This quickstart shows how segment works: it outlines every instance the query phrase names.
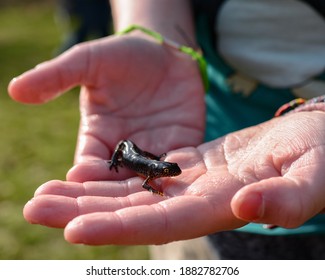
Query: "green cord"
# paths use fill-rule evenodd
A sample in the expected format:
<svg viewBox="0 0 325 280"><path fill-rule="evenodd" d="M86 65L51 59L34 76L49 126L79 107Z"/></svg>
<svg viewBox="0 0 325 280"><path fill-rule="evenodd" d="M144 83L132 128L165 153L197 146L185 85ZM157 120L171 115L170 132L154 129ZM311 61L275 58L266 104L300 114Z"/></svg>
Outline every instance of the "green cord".
<svg viewBox="0 0 325 280"><path fill-rule="evenodd" d="M123 35L131 32L135 30L138 30L152 37L158 41L158 43L163 44L163 43L170 47L171 47L175 48L184 53L192 57L193 60L197 61L202 79L205 91L207 92L208 88L209 88L209 84L207 72L207 64L202 54L196 51L192 48L187 46L181 45L178 44L165 38L159 33L138 25L131 25L125 29L121 31L116 33L118 35Z"/></svg>
<svg viewBox="0 0 325 280"><path fill-rule="evenodd" d="M162 35L156 32L143 27L138 25L131 25L125 29L121 31L116 33L118 35L123 35L131 32L135 30L139 30L144 33L154 38L161 44L164 42L164 39Z"/></svg>

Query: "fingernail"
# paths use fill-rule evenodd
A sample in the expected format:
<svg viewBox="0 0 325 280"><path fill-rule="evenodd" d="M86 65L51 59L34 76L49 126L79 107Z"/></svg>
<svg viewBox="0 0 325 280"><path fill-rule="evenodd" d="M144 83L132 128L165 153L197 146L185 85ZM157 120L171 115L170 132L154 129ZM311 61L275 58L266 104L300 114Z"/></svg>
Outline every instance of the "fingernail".
<svg viewBox="0 0 325 280"><path fill-rule="evenodd" d="M242 194L239 198L238 196L237 202L239 206L238 209L238 213L237 213L239 218L248 221L255 221L261 219L264 215L264 200L262 195L258 193L251 193L243 195Z"/></svg>
<svg viewBox="0 0 325 280"><path fill-rule="evenodd" d="M82 219L79 217L78 217L69 222L65 228L64 233L65 239L69 242L77 244L81 244L84 243L80 233L80 230L82 230L83 224Z"/></svg>

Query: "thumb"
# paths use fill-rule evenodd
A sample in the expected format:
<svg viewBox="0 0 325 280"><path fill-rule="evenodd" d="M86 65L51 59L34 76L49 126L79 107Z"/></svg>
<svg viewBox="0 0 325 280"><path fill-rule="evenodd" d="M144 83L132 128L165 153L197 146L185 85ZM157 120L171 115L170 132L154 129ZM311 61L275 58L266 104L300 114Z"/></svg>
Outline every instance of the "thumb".
<svg viewBox="0 0 325 280"><path fill-rule="evenodd" d="M273 224L287 228L293 228L299 226L317 214L324 209L325 201L325 195L324 186L317 186L317 184L312 185L300 178L295 178L273 177L247 186L236 193L231 202L231 207L234 215L238 218L242 220L253 222L269 224Z"/></svg>
<svg viewBox="0 0 325 280"><path fill-rule="evenodd" d="M87 56L88 48L84 46L75 47L56 58L43 63L15 78L11 81L8 87L9 96L19 102L34 104L38 104L47 102L55 98L63 92L77 85L82 83L86 75L87 65Z"/></svg>

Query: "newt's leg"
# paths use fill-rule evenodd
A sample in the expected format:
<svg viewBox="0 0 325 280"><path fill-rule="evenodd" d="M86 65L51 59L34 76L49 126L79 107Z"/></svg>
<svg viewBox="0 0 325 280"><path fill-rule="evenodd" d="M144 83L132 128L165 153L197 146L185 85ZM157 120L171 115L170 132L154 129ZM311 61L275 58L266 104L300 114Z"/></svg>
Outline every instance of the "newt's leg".
<svg viewBox="0 0 325 280"><path fill-rule="evenodd" d="M120 149L116 149L113 154L111 160L108 160L107 162L109 166L110 171L113 167L117 173L118 171L118 166L122 166L121 160L122 156L122 151Z"/></svg>
<svg viewBox="0 0 325 280"><path fill-rule="evenodd" d="M149 175L145 180L142 185L142 187L151 192L155 194L157 194L161 196L163 196L163 193L153 188L148 184L152 179Z"/></svg>
<svg viewBox="0 0 325 280"><path fill-rule="evenodd" d="M109 161L106 161L109 167L109 169L110 171L113 167L118 174L118 166L121 166L121 164L119 164L119 163L112 160L107 160Z"/></svg>

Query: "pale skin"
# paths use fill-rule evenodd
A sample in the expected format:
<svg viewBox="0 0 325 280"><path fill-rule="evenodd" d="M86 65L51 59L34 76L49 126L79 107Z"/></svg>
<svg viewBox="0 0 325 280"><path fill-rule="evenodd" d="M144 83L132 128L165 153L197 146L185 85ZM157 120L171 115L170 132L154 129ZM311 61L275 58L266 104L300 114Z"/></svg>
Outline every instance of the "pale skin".
<svg viewBox="0 0 325 280"><path fill-rule="evenodd" d="M159 244L201 236L218 231L237 228L251 221L274 224L290 228L298 226L325 209L325 175L323 169L325 158L325 114L322 110L290 114L228 135L224 137L202 145L205 112L203 87L197 66L187 55L160 45L141 34L107 38L78 46L59 57L30 70L11 82L9 89L11 97L19 102L41 104L55 98L61 93L76 85L81 85L80 100L81 118L74 166L68 172L66 181L49 181L38 188L33 199L27 203L24 209L24 216L30 222L52 227L64 227L66 241L93 245L104 244ZM146 150L158 154L169 151L165 161L177 162L183 171L180 176L160 179L154 181L164 193L163 197L151 193L141 188L142 179L123 168L119 173L109 171L105 161L111 156L116 144L121 139L131 139ZM167 29L172 30L171 25L160 29L159 17L151 19L143 17L135 22L153 28L174 40L183 39ZM185 7L187 1L176 1L179 9L175 22L190 34L192 29ZM117 30L129 24L128 19L135 15L116 20ZM130 4L127 0L119 0L114 8L115 18L119 16L119 5ZM149 9L151 1L144 1Z"/></svg>

